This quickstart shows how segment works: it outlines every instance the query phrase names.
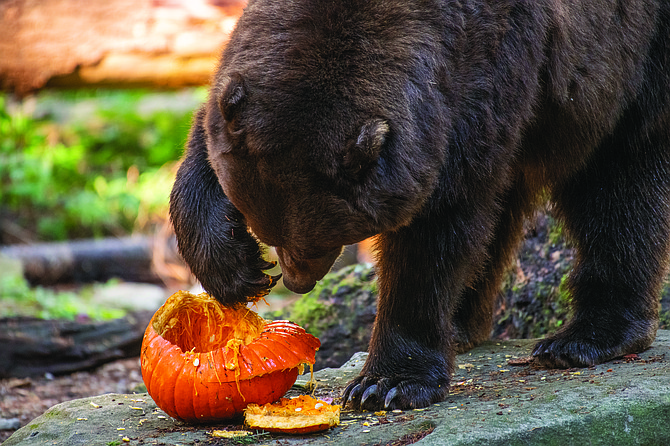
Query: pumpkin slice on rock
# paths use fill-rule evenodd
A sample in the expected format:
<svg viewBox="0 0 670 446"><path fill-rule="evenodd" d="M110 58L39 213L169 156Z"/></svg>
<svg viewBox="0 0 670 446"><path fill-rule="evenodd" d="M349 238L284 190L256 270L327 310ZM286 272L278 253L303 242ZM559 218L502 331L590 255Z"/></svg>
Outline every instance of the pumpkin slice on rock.
<svg viewBox="0 0 670 446"><path fill-rule="evenodd" d="M258 429L276 433L295 434L303 434L323 431L339 424L340 405L331 405L325 402L306 395L291 399L283 398L275 404L267 404L260 406L256 404L249 404L245 410L245 424L251 429Z"/></svg>
<svg viewBox="0 0 670 446"><path fill-rule="evenodd" d="M191 422L209 422L239 416L249 403L264 404L276 401L291 387L306 364L314 365L316 351L320 346L319 340L294 323L287 321L267 321L243 304L233 307L224 306L206 293L196 295L182 290L171 296L154 315L144 335L141 352L141 367L143 379L149 394L160 408L176 419Z"/></svg>

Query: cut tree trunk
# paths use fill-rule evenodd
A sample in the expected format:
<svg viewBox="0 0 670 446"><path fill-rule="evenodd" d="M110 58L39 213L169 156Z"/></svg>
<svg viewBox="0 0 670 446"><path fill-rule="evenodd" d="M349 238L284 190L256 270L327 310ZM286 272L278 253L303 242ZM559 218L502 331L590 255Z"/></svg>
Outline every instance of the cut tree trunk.
<svg viewBox="0 0 670 446"><path fill-rule="evenodd" d="M43 375L48 372L54 375L71 373L75 371L90 369L117 359L139 356L143 335L153 313L148 311L132 313L123 318L102 322L82 322L58 320L44 320L33 318L10 318L0 319L0 379L11 377L25 377Z"/></svg>
<svg viewBox="0 0 670 446"><path fill-rule="evenodd" d="M5 0L0 2L0 88L23 95L44 87L123 86L147 86L178 87L208 83L220 52L244 7L247 0L110 0L102 1L70 0Z"/></svg>

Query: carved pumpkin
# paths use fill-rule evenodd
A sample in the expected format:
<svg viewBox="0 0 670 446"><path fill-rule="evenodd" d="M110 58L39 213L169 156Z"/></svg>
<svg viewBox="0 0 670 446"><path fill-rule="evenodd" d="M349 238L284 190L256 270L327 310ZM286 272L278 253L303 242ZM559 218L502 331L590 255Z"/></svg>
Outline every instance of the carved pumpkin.
<svg viewBox="0 0 670 446"><path fill-rule="evenodd" d="M256 404L250 404L245 410L245 424L251 429L258 429L276 433L295 434L303 434L316 432L328 429L339 424L340 405L331 405L325 402L306 395L301 396L293 399L283 398L275 404L267 404L260 406Z"/></svg>
<svg viewBox="0 0 670 446"><path fill-rule="evenodd" d="M154 315L144 335L141 352L141 367L143 379L149 394L160 408L174 418L191 422L205 422L229 418L241 413L249 403L264 404L278 400L293 384L305 364L313 365L320 341L297 325L288 321L266 321L246 306L226 307L205 293L197 295L180 291L170 297Z"/></svg>

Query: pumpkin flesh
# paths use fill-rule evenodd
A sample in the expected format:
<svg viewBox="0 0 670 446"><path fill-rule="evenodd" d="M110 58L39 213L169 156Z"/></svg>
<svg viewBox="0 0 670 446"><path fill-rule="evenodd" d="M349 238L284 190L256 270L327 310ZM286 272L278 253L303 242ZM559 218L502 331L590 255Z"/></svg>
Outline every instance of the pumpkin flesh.
<svg viewBox="0 0 670 446"><path fill-rule="evenodd" d="M313 364L315 352L320 345L319 341L300 327L288 321L266 321L245 306L226 307L205 293L197 295L181 291L172 295L155 314L145 332L141 355L142 376L148 391L159 407L174 418L192 422L208 422L232 417L241 413L249 403L263 404L277 400L292 386L304 364Z"/></svg>
<svg viewBox="0 0 670 446"><path fill-rule="evenodd" d="M293 434L306 434L326 430L339 424L340 405L331 405L325 402L306 395L291 399L283 398L277 403L264 405L250 404L245 410L245 424L251 429L258 429L276 433Z"/></svg>

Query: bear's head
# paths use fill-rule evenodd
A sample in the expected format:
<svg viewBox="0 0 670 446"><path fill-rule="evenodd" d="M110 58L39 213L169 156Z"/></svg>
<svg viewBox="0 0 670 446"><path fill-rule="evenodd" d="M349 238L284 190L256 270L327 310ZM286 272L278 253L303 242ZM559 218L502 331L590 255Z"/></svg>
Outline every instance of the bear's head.
<svg viewBox="0 0 670 446"><path fill-rule="evenodd" d="M368 43L369 37L356 35L339 22L312 24L303 21L314 16L300 11L283 12L281 20L265 16L269 13L250 4L241 19L226 49L206 106L205 126L210 162L226 195L246 218L248 226L260 241L276 247L286 287L300 293L307 292L328 272L344 245L355 243L380 232L396 230L410 223L433 191L442 163L446 138L445 125L439 113L438 98L428 86L435 74L426 69L426 62L401 41L393 54L397 58L407 56L401 71L397 60L388 57L382 46L393 42ZM366 44L379 53L366 53Z"/></svg>

